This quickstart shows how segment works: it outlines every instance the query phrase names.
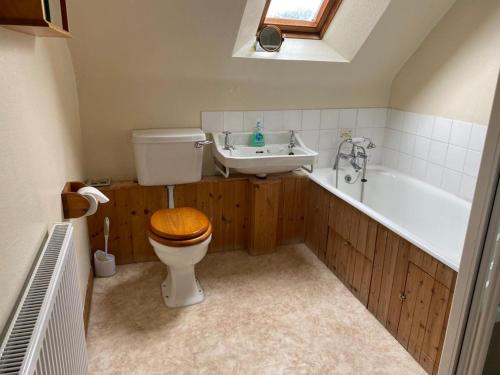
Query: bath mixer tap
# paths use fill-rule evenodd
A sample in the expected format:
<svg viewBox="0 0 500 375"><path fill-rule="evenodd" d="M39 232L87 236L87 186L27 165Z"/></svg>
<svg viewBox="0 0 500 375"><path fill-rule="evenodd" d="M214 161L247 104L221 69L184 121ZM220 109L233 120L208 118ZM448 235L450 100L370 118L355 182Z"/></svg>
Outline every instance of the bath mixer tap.
<svg viewBox="0 0 500 375"><path fill-rule="evenodd" d="M339 145L333 168L336 172L335 182L336 180L336 188L338 188L338 178L339 160L348 160L351 166L352 166L356 173L362 171L361 182L361 194L360 201L363 202L364 194L364 185L366 181L366 169L368 158L366 151L366 149L374 149L376 146L369 138L361 137L359 138L349 138L342 141ZM344 144L351 144L352 146L350 152L346 153L341 151ZM354 181L350 180L346 182L353 185L358 179L357 177ZM361 145L365 142L369 142L366 148Z"/></svg>
<svg viewBox="0 0 500 375"><path fill-rule="evenodd" d="M224 131L223 133L225 136L224 141L224 145L223 149L226 150L233 150L236 148L233 145L229 144L229 137L231 133L230 131Z"/></svg>

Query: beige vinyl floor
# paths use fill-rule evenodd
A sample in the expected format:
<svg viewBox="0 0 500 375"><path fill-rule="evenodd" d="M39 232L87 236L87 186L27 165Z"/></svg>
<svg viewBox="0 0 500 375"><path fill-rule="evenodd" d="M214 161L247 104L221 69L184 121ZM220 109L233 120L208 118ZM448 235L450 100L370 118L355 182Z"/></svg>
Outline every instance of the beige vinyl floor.
<svg viewBox="0 0 500 375"><path fill-rule="evenodd" d="M242 251L208 254L197 267L197 273L207 296L203 303L185 308L171 309L164 307L159 285L166 275L166 268L161 262L154 262L121 266L113 278L95 280L87 340L91 374L406 374L426 374L418 364L305 245L282 246L275 254L253 257Z"/></svg>

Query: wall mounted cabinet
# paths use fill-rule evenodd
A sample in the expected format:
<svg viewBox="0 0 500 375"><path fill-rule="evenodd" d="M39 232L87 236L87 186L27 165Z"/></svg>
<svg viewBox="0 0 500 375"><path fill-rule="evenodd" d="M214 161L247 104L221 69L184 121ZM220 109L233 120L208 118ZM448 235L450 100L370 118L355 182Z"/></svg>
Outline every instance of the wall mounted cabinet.
<svg viewBox="0 0 500 375"><path fill-rule="evenodd" d="M66 4L65 0L0 0L0 25L10 29L32 35L50 37L70 37L69 30Z"/></svg>

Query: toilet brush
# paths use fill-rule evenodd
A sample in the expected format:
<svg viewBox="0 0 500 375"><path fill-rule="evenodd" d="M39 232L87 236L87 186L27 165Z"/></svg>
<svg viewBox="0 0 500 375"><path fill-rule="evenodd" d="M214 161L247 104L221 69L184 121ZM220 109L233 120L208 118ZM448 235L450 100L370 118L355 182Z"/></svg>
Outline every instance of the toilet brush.
<svg viewBox="0 0 500 375"><path fill-rule="evenodd" d="M96 276L101 277L108 277L113 275L116 271L115 259L114 255L108 253L108 247L109 231L110 221L108 217L105 217L104 222L104 233L105 247L105 251L97 250L94 254L94 260L95 270Z"/></svg>
<svg viewBox="0 0 500 375"><path fill-rule="evenodd" d="M105 217L104 222L104 229L105 247L105 255L107 258L108 254L108 247L109 229L109 224L110 222L109 217Z"/></svg>

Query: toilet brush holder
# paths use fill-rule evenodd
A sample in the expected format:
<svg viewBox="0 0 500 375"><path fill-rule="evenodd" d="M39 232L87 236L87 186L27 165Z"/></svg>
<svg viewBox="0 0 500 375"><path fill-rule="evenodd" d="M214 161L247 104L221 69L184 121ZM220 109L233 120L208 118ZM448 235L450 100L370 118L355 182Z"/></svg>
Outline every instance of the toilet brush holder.
<svg viewBox="0 0 500 375"><path fill-rule="evenodd" d="M116 269L115 256L111 254L107 254L101 250L97 250L94 254L94 260L95 272L97 277L109 277L115 275Z"/></svg>

